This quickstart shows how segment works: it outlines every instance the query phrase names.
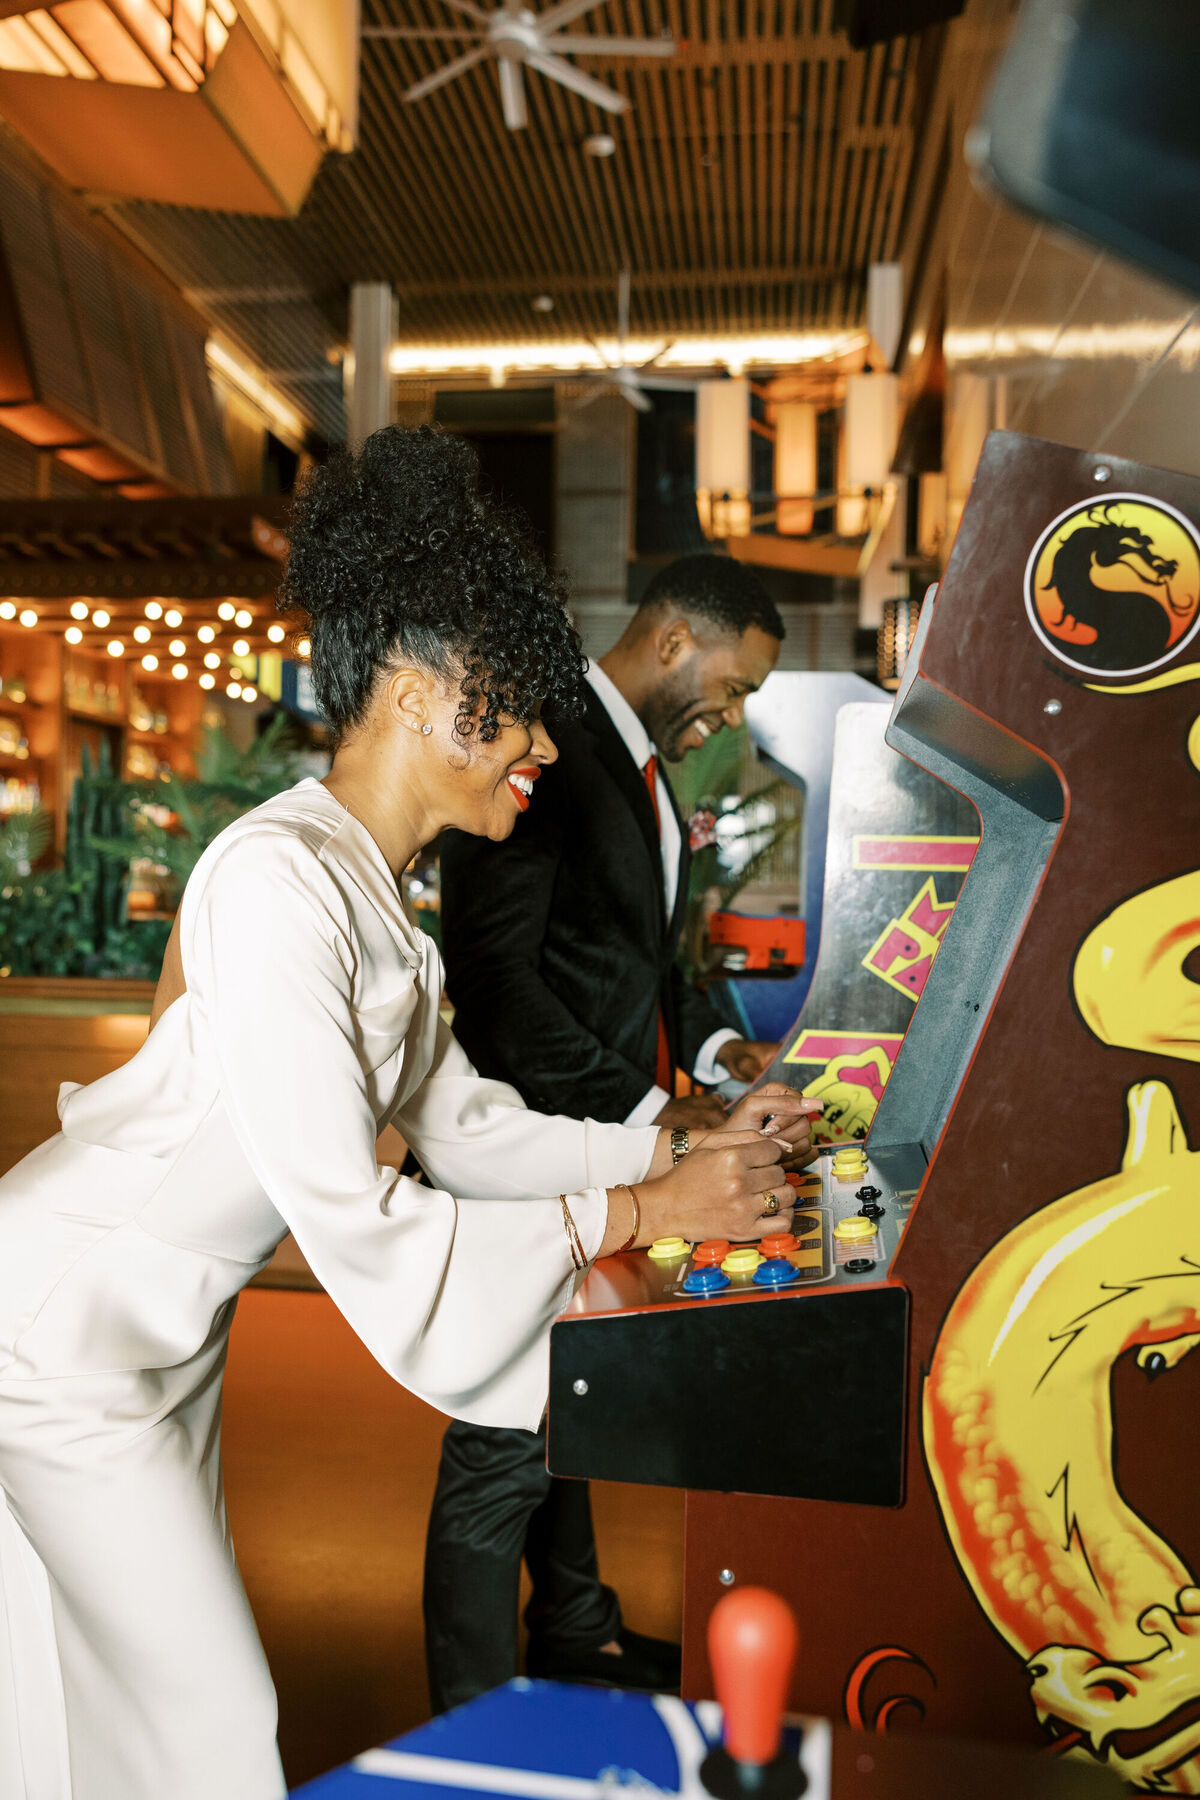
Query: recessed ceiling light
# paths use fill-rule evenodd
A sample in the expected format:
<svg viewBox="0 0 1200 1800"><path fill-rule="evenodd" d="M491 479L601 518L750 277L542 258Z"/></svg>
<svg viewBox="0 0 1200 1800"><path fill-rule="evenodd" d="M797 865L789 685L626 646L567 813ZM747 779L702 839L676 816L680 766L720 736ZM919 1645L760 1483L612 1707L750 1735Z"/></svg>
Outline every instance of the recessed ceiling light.
<svg viewBox="0 0 1200 1800"><path fill-rule="evenodd" d="M143 625L139 625L133 629L133 636L135 640L140 643L147 643L151 640L152 634L150 628Z"/></svg>
<svg viewBox="0 0 1200 1800"><path fill-rule="evenodd" d="M548 313L554 310L555 303L553 295L543 294L535 295L531 301L531 306L534 311L540 313Z"/></svg>
<svg viewBox="0 0 1200 1800"><path fill-rule="evenodd" d="M236 609L232 603L228 601L223 601L218 607L218 615L221 620L226 621L232 620L235 616Z"/></svg>
<svg viewBox="0 0 1200 1800"><path fill-rule="evenodd" d="M235 615L235 623L237 627L243 630L248 629L253 622L253 616L252 612L246 609L239 609Z"/></svg>
<svg viewBox="0 0 1200 1800"><path fill-rule="evenodd" d="M232 647L232 654L239 657L245 657L249 655L250 651L250 647L248 641L242 637L233 642Z"/></svg>
<svg viewBox="0 0 1200 1800"><path fill-rule="evenodd" d="M183 623L183 614L177 609L171 609L164 614L164 622L169 629L176 629Z"/></svg>
<svg viewBox="0 0 1200 1800"><path fill-rule="evenodd" d="M282 625L274 624L268 628L268 638L273 643L277 643L282 642L286 635L285 629Z"/></svg>
<svg viewBox="0 0 1200 1800"><path fill-rule="evenodd" d="M210 643L214 640L216 633L215 629L211 626L207 625L203 625L198 628L196 635L201 643Z"/></svg>
<svg viewBox="0 0 1200 1800"><path fill-rule="evenodd" d="M76 620L83 620L88 618L89 608L85 601L79 600L72 603L70 609L70 616Z"/></svg>
<svg viewBox="0 0 1200 1800"><path fill-rule="evenodd" d="M617 147L616 139L608 133L597 133L589 136L583 140L583 149L588 155L598 158L604 158L612 156L615 152Z"/></svg>
<svg viewBox="0 0 1200 1800"><path fill-rule="evenodd" d="M144 608L145 615L149 618L155 620L161 619L164 610L158 601L152 600L147 602Z"/></svg>
<svg viewBox="0 0 1200 1800"><path fill-rule="evenodd" d="M71 626L66 629L65 636L67 642L73 645L79 644L82 640L83 633L78 626Z"/></svg>
<svg viewBox="0 0 1200 1800"><path fill-rule="evenodd" d="M211 669L219 668L222 660L220 654L210 651L204 655L204 663L206 668Z"/></svg>
<svg viewBox="0 0 1200 1800"><path fill-rule="evenodd" d="M141 658L141 665L144 670L151 672L157 670L159 663L158 657L152 653L148 653Z"/></svg>
<svg viewBox="0 0 1200 1800"><path fill-rule="evenodd" d="M200 675L199 680L199 685L206 690L211 690L215 684L215 678L213 674L207 672Z"/></svg>

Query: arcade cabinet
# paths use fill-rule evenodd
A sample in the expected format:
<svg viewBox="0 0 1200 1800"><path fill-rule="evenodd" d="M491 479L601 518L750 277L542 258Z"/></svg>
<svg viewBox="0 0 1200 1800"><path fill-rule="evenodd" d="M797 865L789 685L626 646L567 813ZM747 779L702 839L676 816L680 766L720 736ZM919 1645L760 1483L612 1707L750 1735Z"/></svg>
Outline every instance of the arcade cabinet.
<svg viewBox="0 0 1200 1800"><path fill-rule="evenodd" d="M804 1638L792 1695L814 1711L868 1729L1040 1743L1051 1759L1082 1755L1145 1794L1200 1793L1200 1517L1197 1513L1200 1282L1200 800L1200 480L998 432L989 437L937 599L929 606L887 731L890 744L975 805L982 839L865 1144L826 1148L797 1215L805 1236L706 1283L703 1245L601 1264L551 1335L550 1465L556 1472L687 1483L684 1693L706 1690L703 1629L726 1587L772 1586L794 1602ZM816 1236L854 1251L810 1274L802 1248Z"/></svg>

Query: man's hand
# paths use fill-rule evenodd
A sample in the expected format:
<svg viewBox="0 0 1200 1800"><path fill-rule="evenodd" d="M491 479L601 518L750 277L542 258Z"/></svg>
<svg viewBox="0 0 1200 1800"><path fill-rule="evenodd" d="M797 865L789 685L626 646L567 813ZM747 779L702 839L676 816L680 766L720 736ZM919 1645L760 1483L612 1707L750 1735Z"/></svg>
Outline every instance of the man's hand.
<svg viewBox="0 0 1200 1800"><path fill-rule="evenodd" d="M726 1125L725 1109L716 1095L695 1095L669 1100L653 1122L658 1125L673 1128L679 1127L700 1130L724 1129Z"/></svg>
<svg viewBox="0 0 1200 1800"><path fill-rule="evenodd" d="M716 1053L715 1061L726 1069L733 1078L741 1082L752 1083L769 1067L779 1053L781 1046L778 1042L773 1043L738 1039L731 1039L721 1046Z"/></svg>

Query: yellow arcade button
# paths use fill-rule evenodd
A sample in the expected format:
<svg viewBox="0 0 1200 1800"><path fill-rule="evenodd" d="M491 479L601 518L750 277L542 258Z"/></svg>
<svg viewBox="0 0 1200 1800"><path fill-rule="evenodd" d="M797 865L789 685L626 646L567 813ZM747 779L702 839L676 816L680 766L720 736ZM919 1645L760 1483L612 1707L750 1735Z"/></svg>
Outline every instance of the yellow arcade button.
<svg viewBox="0 0 1200 1800"><path fill-rule="evenodd" d="M651 1259L661 1261L673 1261L682 1259L688 1255L690 1248L689 1243L680 1237L674 1236L653 1241L647 1253Z"/></svg>
<svg viewBox="0 0 1200 1800"><path fill-rule="evenodd" d="M754 1246L743 1246L732 1249L721 1263L722 1270L729 1275L753 1272L764 1259Z"/></svg>
<svg viewBox="0 0 1200 1800"><path fill-rule="evenodd" d="M836 1167L854 1163L866 1163L866 1152L859 1147L845 1147L835 1151L833 1159Z"/></svg>
<svg viewBox="0 0 1200 1800"><path fill-rule="evenodd" d="M862 1215L853 1215L839 1221L833 1228L834 1236L840 1241L848 1243L866 1242L877 1235L877 1226L873 1221Z"/></svg>

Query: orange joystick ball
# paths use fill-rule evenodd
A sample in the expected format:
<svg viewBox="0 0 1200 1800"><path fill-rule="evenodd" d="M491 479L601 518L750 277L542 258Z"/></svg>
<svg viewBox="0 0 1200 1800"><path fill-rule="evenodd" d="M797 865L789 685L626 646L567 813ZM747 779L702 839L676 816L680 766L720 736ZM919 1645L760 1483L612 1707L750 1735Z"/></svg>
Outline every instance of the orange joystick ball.
<svg viewBox="0 0 1200 1800"><path fill-rule="evenodd" d="M724 1596L713 1610L708 1629L709 1656L724 1721L724 1747L711 1753L700 1771L705 1788L722 1800L738 1800L739 1796L759 1795L762 1800L792 1800L805 1791L808 1782L795 1752L782 1748L782 1716L798 1647L798 1632L793 1612L779 1596L763 1588L747 1587Z"/></svg>

